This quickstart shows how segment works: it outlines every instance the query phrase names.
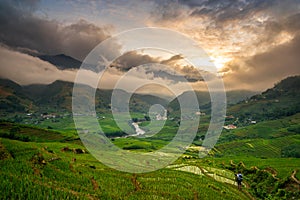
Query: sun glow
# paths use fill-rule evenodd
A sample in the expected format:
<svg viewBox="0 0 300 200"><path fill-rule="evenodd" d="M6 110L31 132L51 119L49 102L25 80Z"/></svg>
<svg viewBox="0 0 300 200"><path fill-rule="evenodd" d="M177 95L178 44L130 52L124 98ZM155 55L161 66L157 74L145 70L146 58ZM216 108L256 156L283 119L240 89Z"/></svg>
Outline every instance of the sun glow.
<svg viewBox="0 0 300 200"><path fill-rule="evenodd" d="M225 66L225 64L231 60L231 58L219 56L211 56L212 60L211 60L219 71L221 69Z"/></svg>

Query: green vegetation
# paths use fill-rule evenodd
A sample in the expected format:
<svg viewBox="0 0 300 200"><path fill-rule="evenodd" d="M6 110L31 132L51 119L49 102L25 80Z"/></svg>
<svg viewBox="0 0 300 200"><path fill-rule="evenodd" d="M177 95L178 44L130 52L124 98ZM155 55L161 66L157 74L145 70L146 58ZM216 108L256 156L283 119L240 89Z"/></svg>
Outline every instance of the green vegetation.
<svg viewBox="0 0 300 200"><path fill-rule="evenodd" d="M0 130L0 136L4 138L6 138L28 142L29 141L39 142L54 141L67 141L76 140L79 138L70 136L67 134L60 134L62 133L56 131L43 129L31 126L25 125L16 124L9 122L0 122L1 129Z"/></svg>
<svg viewBox="0 0 300 200"><path fill-rule="evenodd" d="M292 179L292 175L294 170L300 166L300 160L295 158L267 159L263 159L245 156L241 157L225 158L216 158L212 159L208 158L201 161L202 162L198 165L218 168L214 172L224 177L230 178L231 175L221 170L221 174L219 169L227 169L236 173L241 171L244 176L244 187L248 188L249 193L255 197L259 199L299 199L300 193L298 188L299 184Z"/></svg>
<svg viewBox="0 0 300 200"><path fill-rule="evenodd" d="M62 151L66 146L69 148L83 148L77 144L53 142L47 143L24 142L6 139L1 139L1 146L10 156L0 160L1 169L0 176L0 182L1 198L5 199L26 198L42 199L46 198L53 199L61 198L66 199L136 199L140 198L147 199L159 198L172 199L191 199L195 198L204 199L250 199L246 195L238 191L235 187L231 187L224 183L217 182L210 178L205 176L196 176L193 174L170 169L164 169L151 173L135 175L121 172L108 168L104 166L87 153L81 154L77 154L67 151Z"/></svg>
<svg viewBox="0 0 300 200"><path fill-rule="evenodd" d="M198 155L210 121L209 111L210 105L208 93L196 93L200 99L201 111L205 111L207 115L201 114L201 119L195 140L191 146L186 148L186 152L174 163L161 170L144 174L133 174L121 172L107 167L99 162L83 147L77 132L82 133L97 133L97 127L93 127L91 119L86 116L82 116L82 123L92 128L88 130L75 128L70 105L72 84L58 81L47 86L43 85L20 86L8 80L0 80L0 108L1 112L0 131L0 199L162 199L300 199L299 187L300 173L300 140L299 77L291 77L279 83L273 88L263 93L248 98L248 92L230 92L232 104L228 109L225 125L236 125L236 129L224 130L215 147L209 153L207 157L200 159ZM110 111L110 96L112 91L106 90L97 90L96 101L97 120L106 136L116 145L126 151L152 152L162 148L172 140L183 120L193 120L193 116L180 117L180 110L176 98L167 107L166 100L147 95L134 95L130 101L130 119L120 113L118 121L125 129L119 128ZM156 120L148 111L153 102L162 104L168 108L168 121ZM241 192L237 189L234 174L240 171L244 174L243 188ZM132 122L136 122L146 133L141 136L131 136L136 133Z"/></svg>
<svg viewBox="0 0 300 200"><path fill-rule="evenodd" d="M287 199L300 196L295 189L296 185L290 177L293 171L299 169L300 163L299 158L284 158L273 146L279 148L289 141L299 141L299 136L294 134L270 139L243 139L220 143L209 157L205 159L197 159L197 151L189 150L176 163L187 167L173 167L146 174L133 175L112 170L104 166L87 153L79 154L74 153L73 149L84 149L78 140L69 138L68 136L52 130L42 129L25 125L20 125L7 122L2 122L1 134L15 132L15 138L1 139L1 150L1 181L11 180L11 184L5 184L1 190L12 192L5 193L5 197L20 198L41 198L46 196L50 198L95 198L110 198L132 199L141 197L145 199L162 198L174 199L178 196L183 199L190 199L196 196L200 199L221 199L225 194L227 199L248 199L251 195L260 199L267 196L271 199ZM163 147L168 140L161 139L164 134L160 133L154 136L158 139L152 141L148 138L133 138L135 137L113 139L115 144L126 150L143 151L152 151ZM235 184L233 174L241 170L245 176L244 194L236 195L238 189L232 184ZM22 142L19 136L27 136L30 142ZM189 165L199 167L200 174L195 175L195 170ZM168 122L164 129L174 126L173 122ZM113 185L117 185L118 189L112 190ZM22 190L22 194L12 194ZM296 172L295 177L300 176ZM96 183L98 189L94 189ZM61 150L68 147L66 151ZM30 188L25 192L26 187ZM167 138L172 138L169 134Z"/></svg>
<svg viewBox="0 0 300 200"><path fill-rule="evenodd" d="M300 112L300 101L299 103L300 95L300 76L296 76L292 77L289 77L276 84L273 88L267 90L261 94L256 95L229 108L226 112L230 115L233 115L239 118L238 121L239 124L246 124L253 120L257 121L261 121L273 119L279 119L283 117L295 115L295 114Z"/></svg>

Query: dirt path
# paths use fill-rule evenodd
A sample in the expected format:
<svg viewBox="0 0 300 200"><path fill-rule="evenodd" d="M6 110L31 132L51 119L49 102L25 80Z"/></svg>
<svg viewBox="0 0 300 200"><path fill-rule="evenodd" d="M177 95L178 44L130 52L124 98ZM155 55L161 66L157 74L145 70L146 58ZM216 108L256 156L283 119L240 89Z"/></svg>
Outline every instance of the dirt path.
<svg viewBox="0 0 300 200"><path fill-rule="evenodd" d="M272 176L274 179L279 180L279 178L277 178L277 176L278 172L274 169L270 167L267 168L262 171L264 171L269 172Z"/></svg>
<svg viewBox="0 0 300 200"><path fill-rule="evenodd" d="M190 165L183 165L185 166L179 165L173 167L169 166L168 168L170 168L174 170L189 172L197 175L204 176L211 178L219 182L226 183L230 185L231 187L235 187L236 189L236 181L217 174L213 172L211 172L204 168L196 166ZM243 190L241 192L245 194L249 199L254 200L256 199L247 191ZM245 181L244 183L245 187L247 188L251 187Z"/></svg>
<svg viewBox="0 0 300 200"><path fill-rule="evenodd" d="M291 177L294 181L300 185L300 182L295 176L297 172L297 170L294 170L291 176Z"/></svg>

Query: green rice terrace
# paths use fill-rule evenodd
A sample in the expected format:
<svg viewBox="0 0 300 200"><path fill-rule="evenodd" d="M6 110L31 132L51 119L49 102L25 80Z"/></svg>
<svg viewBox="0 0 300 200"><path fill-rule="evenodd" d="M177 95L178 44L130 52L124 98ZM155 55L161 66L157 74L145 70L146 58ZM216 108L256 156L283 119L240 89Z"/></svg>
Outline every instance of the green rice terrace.
<svg viewBox="0 0 300 200"><path fill-rule="evenodd" d="M289 95L293 96L293 112L284 112L272 117L253 108L254 103L246 103L251 100L242 101L229 107L223 131L216 145L205 158L199 158L199 152L203 149L202 145L210 120L209 109L205 110L206 115L202 115L196 137L191 145L185 148L185 153L173 163L162 169L147 173L125 173L108 167L97 160L83 145L76 131L83 131L75 128L71 111L66 108L55 109L47 102L43 109L53 108L46 112L45 110L39 111L40 103L33 100L18 97L18 93L13 91L13 87L5 87L14 97L7 98L2 86L1 99L2 111L0 125L0 199L238 199L300 199L300 114L298 110L299 102L296 102L295 93L284 93L281 83L274 88L262 94L264 98L258 95L249 99L255 99L255 106L259 106L267 101L274 102L272 94L279 88L284 97L284 103ZM104 132L111 142L125 151L138 152L153 152L162 148L170 142L176 133L181 122L176 107L168 109L168 116L161 129L162 121L156 120L152 117L145 114L144 110L131 112L131 122L136 126L128 126L128 131L133 131L137 126L152 137L138 137L129 135L118 127L109 109L100 106L96 117ZM137 107L146 108L151 103L144 100L148 98L137 96L135 100ZM281 108L285 104L280 104L281 95L276 95L277 102L273 108L271 103L268 108L271 114ZM243 173L242 190L238 189L234 175L239 172ZM5 106L12 102L19 103L17 110L13 112L7 110ZM152 135L146 127L150 122L155 130L161 130L156 134ZM124 118L124 125L128 124L128 120ZM23 107L28 110L22 112ZM253 110L253 117L249 110ZM86 125L91 122L86 120Z"/></svg>

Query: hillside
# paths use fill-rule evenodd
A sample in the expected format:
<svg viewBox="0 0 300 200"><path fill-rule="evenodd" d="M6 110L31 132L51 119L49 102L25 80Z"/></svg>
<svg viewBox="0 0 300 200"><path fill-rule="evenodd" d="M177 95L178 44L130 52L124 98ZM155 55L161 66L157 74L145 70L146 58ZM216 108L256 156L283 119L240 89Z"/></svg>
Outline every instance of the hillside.
<svg viewBox="0 0 300 200"><path fill-rule="evenodd" d="M141 198L146 199L160 198L173 199L252 199L264 199L265 195L269 195L269 199L287 199L298 198L300 194L297 190L297 183L290 178L294 173L298 178L298 172L293 170L299 166L299 159L279 157L275 159L262 151L264 158L254 157L243 148L234 154L234 149L227 151L225 157L219 157L215 152L215 157L208 157L204 159L198 159L196 154L190 150L175 162L164 169L145 174L133 174L116 171L107 167L96 160L78 141L59 134L50 130L45 130L24 125L2 122L1 126L0 151L0 163L1 167L0 182L1 197L5 199L26 198L40 199L42 197L69 199L137 199ZM239 169L244 175L243 191L238 191L234 179L234 175ZM238 147L232 143L227 147L218 144L216 152L222 152ZM253 145L257 148L258 143L248 140L249 146Z"/></svg>
<svg viewBox="0 0 300 200"><path fill-rule="evenodd" d="M228 106L227 115L234 115L240 118L240 120L246 120L247 118L251 120L275 119L279 118L283 116L289 116L300 112L300 103L298 99L300 99L300 76L292 76L294 77L289 77L277 83L274 87L267 90L259 94L257 92L244 90L230 91L226 91L227 104ZM211 105L209 92L196 91L196 96L197 96L200 108L205 111L209 111ZM175 98L169 105L172 110L179 110L179 106L178 102ZM192 92L188 91L181 94L178 98L183 98L188 100L192 94Z"/></svg>
<svg viewBox="0 0 300 200"><path fill-rule="evenodd" d="M11 112L9 113L16 112L24 112L31 107L32 107L32 101L22 90L22 86L18 85L18 84L12 81L4 79L0 79L0 110L4 112ZM5 113L0 113L3 114Z"/></svg>
<svg viewBox="0 0 300 200"><path fill-rule="evenodd" d="M258 93L258 92L243 90L236 90L234 91L228 91L226 92L227 104L229 105L233 105L239 102L249 98ZM200 108L201 109L207 112L209 112L210 111L211 101L209 92L201 91L196 91L195 93L197 97ZM172 110L179 110L180 108L179 104L176 98L169 105ZM188 91L183 93L177 98L181 98L187 100L189 99L193 92Z"/></svg>
<svg viewBox="0 0 300 200"><path fill-rule="evenodd" d="M16 98L25 110L30 108L37 111L31 115L12 109L13 118L6 118L5 113L10 113L3 109L2 118L9 121L0 121L0 162L1 168L0 179L2 195L5 199L16 198L22 199L27 198L38 199L46 195L50 198L93 199L160 199L266 199L300 199L300 194L298 188L300 159L300 113L294 106L299 104L299 77L290 77L276 84L273 88L252 97L247 97L247 92L231 92L233 102L240 98L248 98L234 105L230 106L225 125L233 124L238 127L228 130L224 129L214 149L204 159L199 159L198 154L209 123L209 114L203 116L194 142L178 160L164 169L145 174L132 174L116 171L105 166L93 158L81 144L70 112L72 84L60 80L48 85L39 85L21 86L11 81L1 79L1 101L13 102L12 97ZM180 118L173 112L160 131L151 137L130 137L117 126L111 113L107 112L110 108L112 90L97 90L96 99L97 119L107 137L117 146L126 151L143 152L152 152L162 148L173 139L180 125ZM134 94L130 101L131 117L139 119L144 119L144 115L152 104L157 103L167 106L167 101L157 97L149 95ZM239 170L244 174L243 191L238 191L235 185L234 176ZM209 93L197 93L200 105L209 110ZM116 90L117 100L122 101L122 96L129 94L122 90ZM141 120L139 124L141 128L147 131L149 122L145 120ZM162 121L154 120L152 124L156 130ZM287 115L281 113L285 113L288 105L295 110ZM254 123L254 115L262 117ZM267 118L276 109L277 115ZM83 91L91 89L87 86L82 86ZM124 119L123 123L128 125L128 118ZM176 99L170 105L176 105ZM182 94L189 97L189 92ZM19 189L25 192L18 193ZM267 103L271 106L266 107Z"/></svg>
<svg viewBox="0 0 300 200"><path fill-rule="evenodd" d="M28 110L35 111L39 110L44 112L51 111L67 111L71 112L72 106L72 99L73 83L62 81L56 81L48 85L34 84L32 85L22 86L9 80L0 80L0 110L7 112L24 112ZM148 109L152 104L159 103L166 106L166 100L155 96L139 94L134 94L131 99L131 104L130 108L136 111L147 113ZM96 92L95 102L95 106L97 110L108 111L108 108L110 108L112 90L103 90L97 89ZM82 90L91 90L91 87L82 85ZM124 93L129 94L124 91L114 91L121 94Z"/></svg>
<svg viewBox="0 0 300 200"><path fill-rule="evenodd" d="M40 138L44 142L24 142L15 140L0 138L0 163L1 167L0 180L1 199L41 199L46 197L50 199L159 199L218 199L251 199L248 195L242 192L238 191L236 187L220 180L216 181L210 175L210 169L206 167L209 171L205 174L188 171L189 168L172 165L168 168L145 174L132 174L116 171L105 166L99 162L80 145L68 142L57 142L56 136L52 139L41 133ZM225 179L232 182L233 175L230 171L226 171L231 179ZM28 127L23 127L20 127L20 133L27 133L23 129ZM189 166L191 164L187 163L183 165Z"/></svg>
<svg viewBox="0 0 300 200"><path fill-rule="evenodd" d="M278 119L282 117L289 116L293 115L300 112L300 76L292 76L294 77L289 77L277 83L274 87L267 90L261 93L228 108L227 115L232 115L238 118L239 123L247 123L247 121L262 121L266 119Z"/></svg>
<svg viewBox="0 0 300 200"><path fill-rule="evenodd" d="M298 114L274 120L268 120L255 124L231 130L224 130L221 137L218 142L217 152L218 156L235 155L251 155L257 157L275 157L279 158L282 157L293 157L300 158L300 112Z"/></svg>
<svg viewBox="0 0 300 200"><path fill-rule="evenodd" d="M41 110L45 112L50 110L64 110L71 111L71 105L73 85L72 83L58 80L48 85L36 84L22 86L9 80L0 80L0 110L11 112L24 112L29 110L33 111L37 110ZM130 109L135 112L140 112L147 113L151 105L156 104L160 104L166 107L168 106L171 110L179 110L179 105L176 98L167 105L167 100L158 96L139 94L134 94L130 100ZM97 89L96 94L96 109L104 111L110 107L112 90L101 90ZM249 97L256 93L251 91L229 91L227 94L227 99L229 104L233 104ZM200 108L209 111L210 107L210 97L208 92L195 92L199 101ZM181 96L188 100L191 92L184 92ZM126 91L114 91L116 92L120 92L120 94ZM87 87L86 85L81 87Z"/></svg>

